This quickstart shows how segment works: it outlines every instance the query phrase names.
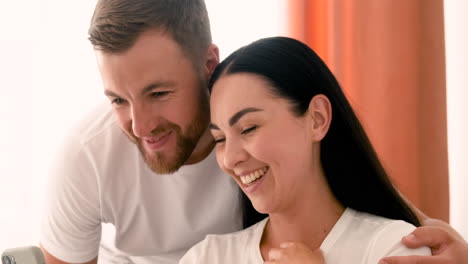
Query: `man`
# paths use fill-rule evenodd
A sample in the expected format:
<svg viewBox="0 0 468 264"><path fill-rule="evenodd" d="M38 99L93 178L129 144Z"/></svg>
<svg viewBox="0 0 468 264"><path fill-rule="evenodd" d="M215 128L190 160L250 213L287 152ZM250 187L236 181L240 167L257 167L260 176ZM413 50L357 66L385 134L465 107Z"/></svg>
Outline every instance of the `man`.
<svg viewBox="0 0 468 264"><path fill-rule="evenodd" d="M89 31L90 40L93 45L103 82L104 93L110 101L86 117L67 139L53 169L43 226L41 245L48 263L96 263L99 254L99 261L105 263L176 263L185 252L208 233L232 232L241 229L239 190L236 184L219 169L212 151L214 143L208 129L209 113L207 81L219 61L218 48L212 44L207 12L203 0L152 1L98 0ZM116 237L108 239L108 228Z"/></svg>
<svg viewBox="0 0 468 264"><path fill-rule="evenodd" d="M101 106L87 116L73 131L66 141L52 171L41 240L41 246L48 263L96 263L98 258L100 263L175 263L194 244L204 238L205 234L230 232L241 229L241 213L237 186L218 169L212 150L213 141L207 129L209 121L207 82L219 59L217 47L211 43L209 21L203 0L98 0L89 31L103 82L104 92L110 103Z"/></svg>

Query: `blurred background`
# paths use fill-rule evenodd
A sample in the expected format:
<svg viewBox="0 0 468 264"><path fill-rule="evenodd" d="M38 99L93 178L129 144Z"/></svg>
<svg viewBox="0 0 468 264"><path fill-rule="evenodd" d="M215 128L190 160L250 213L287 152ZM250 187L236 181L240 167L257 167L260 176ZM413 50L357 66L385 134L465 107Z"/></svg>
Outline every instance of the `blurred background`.
<svg viewBox="0 0 468 264"><path fill-rule="evenodd" d="M468 176L468 52L468 2L462 0L205 0L211 21L213 40L219 47L222 59L239 47L262 37L282 35L297 38L307 43L323 58L336 75L367 131L395 184L417 207L430 216L448 221L467 239L468 235ZM49 166L55 150L65 133L79 118L96 104L105 99L92 48L87 39L87 30L96 0L65 1L61 0L23 1L0 0L0 146L0 252L7 248L38 244L42 205Z"/></svg>

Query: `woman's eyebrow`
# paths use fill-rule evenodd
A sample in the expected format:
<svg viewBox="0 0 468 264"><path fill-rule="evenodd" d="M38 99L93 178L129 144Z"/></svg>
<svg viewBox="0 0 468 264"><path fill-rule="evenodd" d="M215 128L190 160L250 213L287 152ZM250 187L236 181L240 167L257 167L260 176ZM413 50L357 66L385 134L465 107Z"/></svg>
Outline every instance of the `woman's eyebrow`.
<svg viewBox="0 0 468 264"><path fill-rule="evenodd" d="M249 113L254 112L263 111L263 109L256 108L252 107L247 107L249 108L245 108L235 113L229 120L229 122L228 122L231 127L236 123L245 115ZM216 124L212 123L210 123L209 128L212 129L216 130L220 130L218 126Z"/></svg>
<svg viewBox="0 0 468 264"><path fill-rule="evenodd" d="M252 107L248 107L241 110L234 114L229 120L229 125L232 126L239 121L242 117L248 113L254 112L263 111L262 109Z"/></svg>

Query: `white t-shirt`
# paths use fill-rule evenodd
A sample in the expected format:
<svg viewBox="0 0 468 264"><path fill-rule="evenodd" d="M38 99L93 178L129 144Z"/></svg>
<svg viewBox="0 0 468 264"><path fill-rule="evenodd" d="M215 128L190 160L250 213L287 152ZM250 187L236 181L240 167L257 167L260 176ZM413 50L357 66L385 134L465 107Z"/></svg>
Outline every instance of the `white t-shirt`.
<svg viewBox="0 0 468 264"><path fill-rule="evenodd" d="M414 226L403 221L393 220L360 212L347 208L320 246L324 254L326 264L377 264L381 258L386 256L423 255L431 255L431 250L426 247L415 249L408 249L401 242L401 238L414 230ZM229 234L219 235L209 235L201 242L188 251L178 264L214 264L218 263L229 264L264 264L260 250L260 241L268 218L244 230Z"/></svg>
<svg viewBox="0 0 468 264"><path fill-rule="evenodd" d="M113 116L110 105L106 103L88 115L73 131L61 148L51 171L42 228L41 244L54 256L64 261L76 263L88 261L99 255L99 263L177 263L181 256L192 246L203 239L209 233L225 233L241 230L241 218L239 190L235 182L220 170L212 153L200 163L181 167L174 175L157 175L147 167L138 149L124 134L118 126Z"/></svg>

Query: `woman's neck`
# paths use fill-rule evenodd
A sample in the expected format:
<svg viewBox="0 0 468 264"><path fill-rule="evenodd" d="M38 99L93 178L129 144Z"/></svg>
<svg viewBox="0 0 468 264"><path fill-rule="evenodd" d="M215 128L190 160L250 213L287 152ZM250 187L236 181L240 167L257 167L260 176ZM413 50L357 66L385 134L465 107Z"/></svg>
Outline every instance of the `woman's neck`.
<svg viewBox="0 0 468 264"><path fill-rule="evenodd" d="M260 245L263 257L273 247L279 247L279 243L290 241L303 243L309 246L313 250L319 248L323 241L344 212L344 208L336 199L329 189L327 184L324 181L323 184L316 184L314 188L303 194L285 209L277 212L273 212L269 214L269 220L265 228Z"/></svg>

